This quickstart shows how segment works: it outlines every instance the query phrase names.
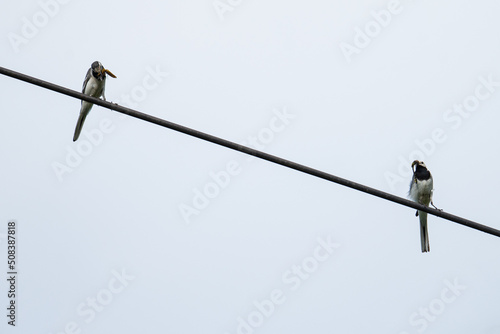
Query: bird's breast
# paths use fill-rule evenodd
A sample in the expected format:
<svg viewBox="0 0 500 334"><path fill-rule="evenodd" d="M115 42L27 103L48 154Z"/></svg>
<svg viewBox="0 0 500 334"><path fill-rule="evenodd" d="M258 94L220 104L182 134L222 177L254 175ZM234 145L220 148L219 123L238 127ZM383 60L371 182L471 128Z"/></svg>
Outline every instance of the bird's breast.
<svg viewBox="0 0 500 334"><path fill-rule="evenodd" d="M415 201L421 204L425 205L429 205L431 199L433 187L433 183L432 178L431 179L425 180L417 180L417 182L416 183L412 185L412 187L410 191L410 197Z"/></svg>
<svg viewBox="0 0 500 334"><path fill-rule="evenodd" d="M104 86L104 80L100 81L93 77L91 77L87 83L84 93L91 96L99 98L102 94Z"/></svg>

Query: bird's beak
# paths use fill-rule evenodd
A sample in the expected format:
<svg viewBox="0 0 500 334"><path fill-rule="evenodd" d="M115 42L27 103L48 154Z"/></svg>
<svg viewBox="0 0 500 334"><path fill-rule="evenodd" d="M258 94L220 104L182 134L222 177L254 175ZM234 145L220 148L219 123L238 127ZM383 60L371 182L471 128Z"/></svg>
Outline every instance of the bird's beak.
<svg viewBox="0 0 500 334"><path fill-rule="evenodd" d="M412 171L414 171L414 166L418 164L420 162L418 160L414 160L411 165Z"/></svg>
<svg viewBox="0 0 500 334"><path fill-rule="evenodd" d="M107 69L102 69L101 73L103 74L106 73L112 77L113 78L117 78L116 76Z"/></svg>

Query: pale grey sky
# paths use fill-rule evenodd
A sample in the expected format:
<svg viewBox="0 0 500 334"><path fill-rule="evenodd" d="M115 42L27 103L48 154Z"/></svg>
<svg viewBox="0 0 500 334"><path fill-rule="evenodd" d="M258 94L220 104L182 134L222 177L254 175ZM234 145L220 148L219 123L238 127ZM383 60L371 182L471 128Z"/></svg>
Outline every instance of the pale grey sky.
<svg viewBox="0 0 500 334"><path fill-rule="evenodd" d="M428 217L431 253L420 252L419 226L413 210L199 140L94 106L76 143L71 142L81 101L2 76L0 107L1 177L0 198L0 261L6 278L8 221L17 221L16 329L7 324L8 280L1 279L2 333L255 333L395 333L498 333L500 299L498 259L500 239L432 216ZM256 148L400 196L406 196L411 177L410 164L415 159L424 160L434 177L434 203L444 210L500 229L496 213L498 194L500 77L499 2L444 1L438 4L422 1L285 1L263 2L236 0L119 2L113 1L25 0L6 3L0 22L3 66L79 91L90 64L97 59L118 77L107 79L106 99L165 119Z"/></svg>

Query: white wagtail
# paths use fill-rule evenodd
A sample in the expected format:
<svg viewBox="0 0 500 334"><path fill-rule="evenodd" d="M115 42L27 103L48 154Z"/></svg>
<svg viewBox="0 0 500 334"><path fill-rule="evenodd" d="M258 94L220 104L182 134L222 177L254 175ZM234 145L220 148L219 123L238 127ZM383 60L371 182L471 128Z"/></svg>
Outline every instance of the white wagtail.
<svg viewBox="0 0 500 334"><path fill-rule="evenodd" d="M105 89L106 73L110 75L111 77L116 78L116 76L102 66L101 62L95 61L92 64L90 69L88 70L83 84L82 93L98 98L102 97L106 101L104 93ZM75 130L73 141L76 141L79 137L85 120L91 109L94 104L82 100L80 113Z"/></svg>
<svg viewBox="0 0 500 334"><path fill-rule="evenodd" d="M412 164L413 177L410 185L409 196L414 201L426 206L430 204L437 209L432 202L433 186L433 178L423 161L414 160ZM419 216L420 224L421 246L422 252L429 252L430 250L427 223L427 213L417 209L416 216Z"/></svg>

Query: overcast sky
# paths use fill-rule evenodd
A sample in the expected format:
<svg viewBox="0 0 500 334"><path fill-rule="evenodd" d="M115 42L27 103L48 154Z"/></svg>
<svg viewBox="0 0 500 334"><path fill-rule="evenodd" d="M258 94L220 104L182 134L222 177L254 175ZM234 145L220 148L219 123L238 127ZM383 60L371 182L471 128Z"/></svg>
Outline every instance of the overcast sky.
<svg viewBox="0 0 500 334"><path fill-rule="evenodd" d="M499 238L429 215L430 253L421 254L418 219L414 210L273 164L97 106L89 114L78 142L72 141L81 101L1 75L0 109L0 237L2 333L204 333L209 334L322 333L474 333L500 333ZM500 92L499 1L381 1L247 1L243 0L139 1L22 0L5 2L0 19L2 66L79 91L89 66L97 59L118 78L107 78L106 99L117 103L406 198L411 177L411 161L423 160L434 176L434 204L448 212L500 229L498 216ZM8 224L16 224L16 297L8 297ZM7 323L10 302L15 301L15 328Z"/></svg>

